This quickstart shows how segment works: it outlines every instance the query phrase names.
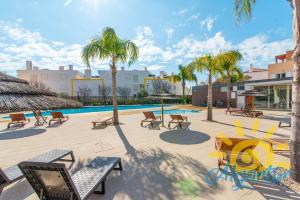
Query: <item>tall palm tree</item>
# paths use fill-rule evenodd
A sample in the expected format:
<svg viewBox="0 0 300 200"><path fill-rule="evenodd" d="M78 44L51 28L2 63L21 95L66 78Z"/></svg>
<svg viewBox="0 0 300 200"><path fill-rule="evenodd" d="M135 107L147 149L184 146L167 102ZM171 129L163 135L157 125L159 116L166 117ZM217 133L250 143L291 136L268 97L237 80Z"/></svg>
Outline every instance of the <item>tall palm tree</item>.
<svg viewBox="0 0 300 200"><path fill-rule="evenodd" d="M291 120L292 130L290 146L291 155L290 159L291 165L291 176L295 181L300 182L300 130L299 132L300 124L300 0L287 0L291 5L293 12L293 32L295 44L295 48L293 56L294 64L294 69L292 87L292 113ZM235 0L235 14L238 22L244 14L249 20L252 15L253 7L257 0Z"/></svg>
<svg viewBox="0 0 300 200"><path fill-rule="evenodd" d="M203 56L195 59L193 62L188 65L188 67L199 72L207 72L208 74L208 87L207 106L207 119L208 121L212 121L213 120L212 111L212 80L213 76L217 75L218 73L217 61L216 57L210 54Z"/></svg>
<svg viewBox="0 0 300 200"><path fill-rule="evenodd" d="M110 60L110 66L112 77L112 85L113 107L113 121L114 125L119 124L118 115L117 101L116 94L116 83L117 63L121 62L122 63L126 63L128 60L128 66L135 62L138 58L138 52L139 54L138 48L134 43L128 40L120 39L117 35L113 28L105 27L101 36L97 36L93 39L86 45L82 51L82 58L83 62L90 66L90 60L98 59L101 60Z"/></svg>
<svg viewBox="0 0 300 200"><path fill-rule="evenodd" d="M185 97L186 82L189 81L195 81L197 84L197 79L196 74L195 74L193 69L186 67L182 65L178 65L179 73L171 76L171 82L174 83L181 82L182 84L182 96Z"/></svg>
<svg viewBox="0 0 300 200"><path fill-rule="evenodd" d="M217 64L220 69L221 78L227 85L227 110L231 109L230 108L231 96L231 91L230 86L231 88L231 83L235 81L240 80L243 78L242 70L237 64L243 57L241 53L237 50L230 50L232 51L220 52L217 56Z"/></svg>

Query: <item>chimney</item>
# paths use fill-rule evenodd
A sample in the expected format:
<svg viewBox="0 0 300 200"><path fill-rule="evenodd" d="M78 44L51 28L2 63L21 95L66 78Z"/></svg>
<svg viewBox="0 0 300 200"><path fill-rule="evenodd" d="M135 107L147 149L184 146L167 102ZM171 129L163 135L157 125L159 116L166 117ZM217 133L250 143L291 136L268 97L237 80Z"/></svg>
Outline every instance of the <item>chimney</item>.
<svg viewBox="0 0 300 200"><path fill-rule="evenodd" d="M144 70L147 71L147 67L145 67Z"/></svg>
<svg viewBox="0 0 300 200"><path fill-rule="evenodd" d="M89 78L93 77L92 76L92 74L91 69L85 69L84 72L84 77Z"/></svg>
<svg viewBox="0 0 300 200"><path fill-rule="evenodd" d="M28 70L32 70L32 61L26 61L26 69Z"/></svg>
<svg viewBox="0 0 300 200"><path fill-rule="evenodd" d="M160 75L158 76L161 78L165 78L163 77L167 74L163 71L160 71Z"/></svg>
<svg viewBox="0 0 300 200"><path fill-rule="evenodd" d="M250 64L249 68L249 72L253 72L253 64Z"/></svg>
<svg viewBox="0 0 300 200"><path fill-rule="evenodd" d="M72 71L73 71L73 65L69 65L69 70Z"/></svg>
<svg viewBox="0 0 300 200"><path fill-rule="evenodd" d="M63 71L64 70L64 66L59 66L59 70Z"/></svg>
<svg viewBox="0 0 300 200"><path fill-rule="evenodd" d="M121 67L121 71L125 71L125 67Z"/></svg>

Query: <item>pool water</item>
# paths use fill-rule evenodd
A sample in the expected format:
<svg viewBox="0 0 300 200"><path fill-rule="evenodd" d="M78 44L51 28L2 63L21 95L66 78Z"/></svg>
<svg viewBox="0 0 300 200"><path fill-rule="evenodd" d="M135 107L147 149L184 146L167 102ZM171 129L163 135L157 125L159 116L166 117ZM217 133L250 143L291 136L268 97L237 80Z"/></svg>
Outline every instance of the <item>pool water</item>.
<svg viewBox="0 0 300 200"><path fill-rule="evenodd" d="M201 111L196 110L192 110L176 109L172 109L170 110L164 110L164 114L196 114L200 112ZM158 111L154 111L153 110L154 114L159 115L161 115L161 110L156 110Z"/></svg>
<svg viewBox="0 0 300 200"><path fill-rule="evenodd" d="M42 111L42 115L45 116L50 116L50 112L52 111L56 111L61 112L64 114L70 114L87 113L102 112L109 111L113 111L113 107L112 105L109 105L105 106L87 106L79 108L69 109L60 109L54 110ZM141 109L158 108L162 106L159 104L149 104L147 105L118 105L118 110L124 110ZM26 113L25 116L28 117L34 117L33 113ZM2 118L9 118L9 116L6 116ZM165 106L169 106L171 105L167 105Z"/></svg>

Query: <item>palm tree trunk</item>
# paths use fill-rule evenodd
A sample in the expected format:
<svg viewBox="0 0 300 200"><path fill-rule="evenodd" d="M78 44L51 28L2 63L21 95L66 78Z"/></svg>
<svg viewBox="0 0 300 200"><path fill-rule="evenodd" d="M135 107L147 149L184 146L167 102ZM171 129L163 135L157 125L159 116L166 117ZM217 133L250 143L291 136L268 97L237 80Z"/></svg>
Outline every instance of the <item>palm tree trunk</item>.
<svg viewBox="0 0 300 200"><path fill-rule="evenodd" d="M227 110L231 109L230 108L231 102L231 97L230 82L230 77L228 77L227 80Z"/></svg>
<svg viewBox="0 0 300 200"><path fill-rule="evenodd" d="M292 108L291 125L292 129L291 138L290 148L291 176L295 181L300 182L300 34L300 0L293 0L292 3L293 7L294 21L294 38L296 43L296 47L293 55L294 63L294 68L292 88Z"/></svg>
<svg viewBox="0 0 300 200"><path fill-rule="evenodd" d="M208 121L212 121L212 76L210 71L209 70L208 85L208 89L207 104L207 119Z"/></svg>
<svg viewBox="0 0 300 200"><path fill-rule="evenodd" d="M117 99L116 94L116 72L117 74L115 63L113 62L111 66L112 80L112 89L113 105L113 123L114 125L118 125L119 124L118 115Z"/></svg>
<svg viewBox="0 0 300 200"><path fill-rule="evenodd" d="M183 96L184 98L185 96L185 89L186 85L184 79L182 82Z"/></svg>

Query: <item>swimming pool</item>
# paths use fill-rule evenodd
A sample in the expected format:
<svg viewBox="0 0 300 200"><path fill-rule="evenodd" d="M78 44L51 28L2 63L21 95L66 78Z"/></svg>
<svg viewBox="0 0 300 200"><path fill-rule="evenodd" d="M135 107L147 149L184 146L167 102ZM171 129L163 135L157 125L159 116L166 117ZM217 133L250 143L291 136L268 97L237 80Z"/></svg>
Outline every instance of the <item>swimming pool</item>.
<svg viewBox="0 0 300 200"><path fill-rule="evenodd" d="M172 109L170 110L164 110L164 114L196 114L201 112L197 110L193 110L177 109ZM161 110L156 110L158 111L153 111L156 115L160 115L161 114Z"/></svg>
<svg viewBox="0 0 300 200"><path fill-rule="evenodd" d="M108 105L106 106L87 106L79 108L69 109L61 109L45 111L42 111L43 116L50 116L50 112L53 111L58 111L63 113L64 114L72 114L87 113L102 112L109 111L113 111L113 107L112 105ZM124 110L141 109L158 108L162 106L159 104L150 104L148 105L118 105L118 110ZM28 117L34 117L33 113L26 113L25 116ZM9 116L6 116L2 118L9 118ZM169 106L171 105L167 105L165 106Z"/></svg>

